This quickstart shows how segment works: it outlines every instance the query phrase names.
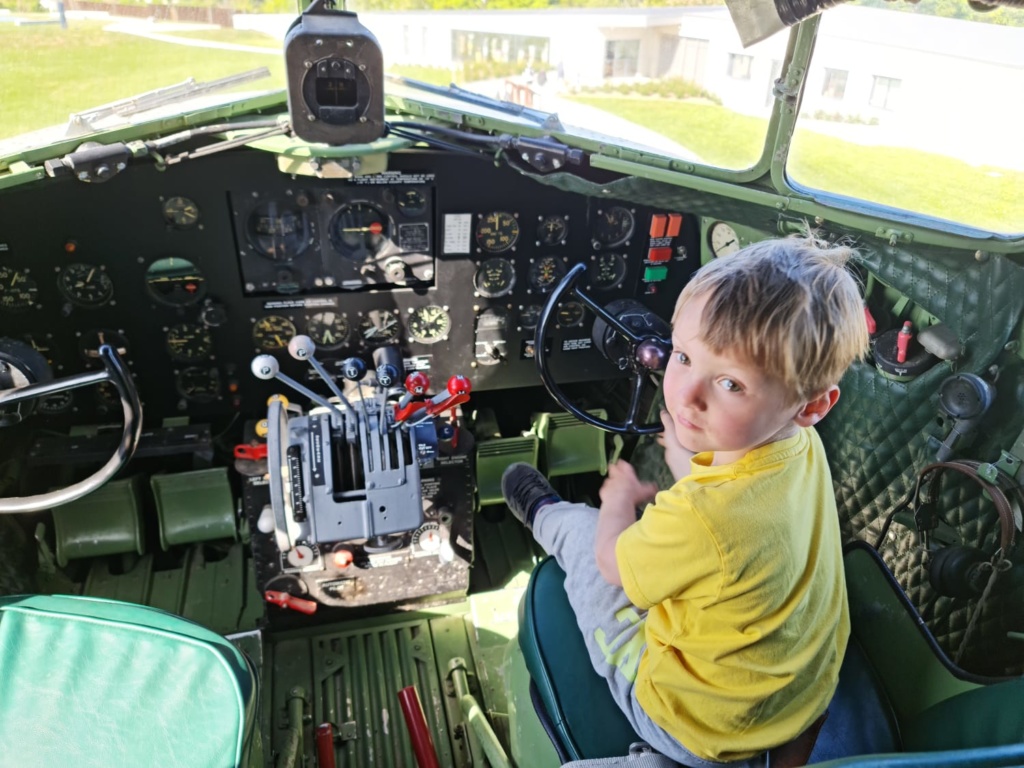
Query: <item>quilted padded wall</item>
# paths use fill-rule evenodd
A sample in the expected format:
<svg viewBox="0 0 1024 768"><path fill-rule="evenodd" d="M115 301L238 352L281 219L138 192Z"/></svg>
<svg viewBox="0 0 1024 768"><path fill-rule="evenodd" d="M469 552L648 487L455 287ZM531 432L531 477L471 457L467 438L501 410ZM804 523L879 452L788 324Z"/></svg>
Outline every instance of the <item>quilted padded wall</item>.
<svg viewBox="0 0 1024 768"><path fill-rule="evenodd" d="M936 420L939 413L937 391L944 379L955 372L984 373L991 366L1011 358L1004 349L1014 336L1024 304L1024 269L997 255L979 263L972 254L935 252L924 255L887 248L883 251L864 251L864 267L951 327L963 345L964 355L955 368L943 362L907 384L889 381L868 364L856 364L841 381L842 396L834 412L819 426L832 465L838 507L845 538L875 541L882 520L912 487L918 470L935 459ZM950 658L956 655L978 601L937 596L927 583L927 557L915 531L894 524L882 549L884 557ZM1024 674L1024 643L1007 638L1007 632L1024 632L1024 586L1019 585L988 598L960 666L981 675ZM957 528L964 542L990 550L998 532L998 519L992 506L969 481L944 484L940 504L945 519ZM989 433L963 457L994 462L1024 425L1015 395L1015 375L1009 373L997 384L1005 407L991 413L984 426Z"/></svg>

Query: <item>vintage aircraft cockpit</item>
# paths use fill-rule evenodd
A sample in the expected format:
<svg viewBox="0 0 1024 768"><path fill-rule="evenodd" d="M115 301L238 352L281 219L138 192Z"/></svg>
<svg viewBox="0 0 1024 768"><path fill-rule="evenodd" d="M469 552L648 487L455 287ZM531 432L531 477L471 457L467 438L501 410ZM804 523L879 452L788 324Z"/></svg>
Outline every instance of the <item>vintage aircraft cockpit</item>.
<svg viewBox="0 0 1024 768"><path fill-rule="evenodd" d="M661 383L676 297L698 267L760 240L807 232L855 247L872 350L843 378L841 401L819 428L833 472L858 644L883 695L850 686L832 718L851 733L848 751L771 764L900 765L1014 765L1024 762L1024 732L1013 708L1024 672L1023 519L1024 156L1013 132L1024 20L1012 3L974 8L968 21L924 14L917 20L949 42L912 61L898 32L912 14L886 8L732 4L723 8L391 10L367 2L354 14L317 0L302 14L220 17L220 8L141 21L83 0L66 0L51 15L16 9L0 34L29 53L74 48L76 29L209 55L209 77L75 105L68 124L0 124L0 287L0 732L13 751L53 764L84 748L83 764L159 764L178 749L182 765L554 766L585 758L626 756L630 742L569 650L551 562L503 506L501 472L516 460L538 466L565 496L594 501L610 460L627 457L647 480L668 479L657 438ZM178 686L185 700L173 727L203 719L201 731L153 743L140 725L111 760L94 737ZM38 744L36 680L45 675L104 712L102 726L71 722L79 707L51 703L52 735ZM951 125L911 119L938 93L923 81L946 83ZM233 57L265 58L272 71L241 74ZM178 655L182 647L215 649L216 664ZM91 672L83 658L102 645L109 663ZM860 92L863 111L843 110Z"/></svg>

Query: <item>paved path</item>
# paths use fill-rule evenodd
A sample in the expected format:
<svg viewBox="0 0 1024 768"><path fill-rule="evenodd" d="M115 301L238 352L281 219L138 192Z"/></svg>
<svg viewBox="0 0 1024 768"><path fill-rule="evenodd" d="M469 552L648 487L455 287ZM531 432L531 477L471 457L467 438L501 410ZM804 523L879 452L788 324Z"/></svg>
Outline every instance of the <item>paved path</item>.
<svg viewBox="0 0 1024 768"><path fill-rule="evenodd" d="M158 23L141 20L120 20L105 27L105 31L124 33L157 41L193 47L262 54L279 57L283 55L280 49L264 46L250 46L196 38L182 37L167 33L197 31L221 29L218 25L173 23L159 22L159 32L155 31Z"/></svg>

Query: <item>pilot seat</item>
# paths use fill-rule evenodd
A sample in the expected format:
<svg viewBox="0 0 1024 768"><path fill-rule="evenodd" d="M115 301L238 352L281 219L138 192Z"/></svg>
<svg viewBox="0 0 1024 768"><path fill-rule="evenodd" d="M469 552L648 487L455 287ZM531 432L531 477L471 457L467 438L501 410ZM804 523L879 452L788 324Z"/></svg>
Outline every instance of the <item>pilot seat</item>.
<svg viewBox="0 0 1024 768"><path fill-rule="evenodd" d="M995 680L971 677L956 668L944 655L874 549L862 541L847 545L844 557L853 632L840 673L839 685L816 743L807 760L769 753L767 768L798 765L921 768L940 766L1018 766L1024 764L1024 678ZM547 558L534 570L520 605L519 644L530 679L530 697L544 730L548 733L561 763L629 755L631 744L641 741L610 696L606 682L594 672L564 589L565 574L553 558Z"/></svg>

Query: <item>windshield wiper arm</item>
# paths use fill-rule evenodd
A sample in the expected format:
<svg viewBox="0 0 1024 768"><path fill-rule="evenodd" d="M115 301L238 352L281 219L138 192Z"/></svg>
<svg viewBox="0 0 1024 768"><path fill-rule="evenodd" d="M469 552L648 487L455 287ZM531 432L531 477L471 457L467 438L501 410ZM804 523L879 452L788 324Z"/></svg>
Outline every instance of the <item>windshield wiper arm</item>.
<svg viewBox="0 0 1024 768"><path fill-rule="evenodd" d="M420 90L437 95L446 96L478 106L484 107L525 119L538 125L553 130L561 129L557 115L510 102L501 100L461 88L453 83L448 86L438 86L414 79L389 74L386 79Z"/></svg>
<svg viewBox="0 0 1024 768"><path fill-rule="evenodd" d="M68 137L89 133L95 130L94 126L96 122L112 115L125 116L169 105L185 99L234 87L240 84L270 77L270 70L266 67L261 67L252 70L205 82L197 82L192 78L177 84L145 92L141 94L99 106L71 115L66 132Z"/></svg>

